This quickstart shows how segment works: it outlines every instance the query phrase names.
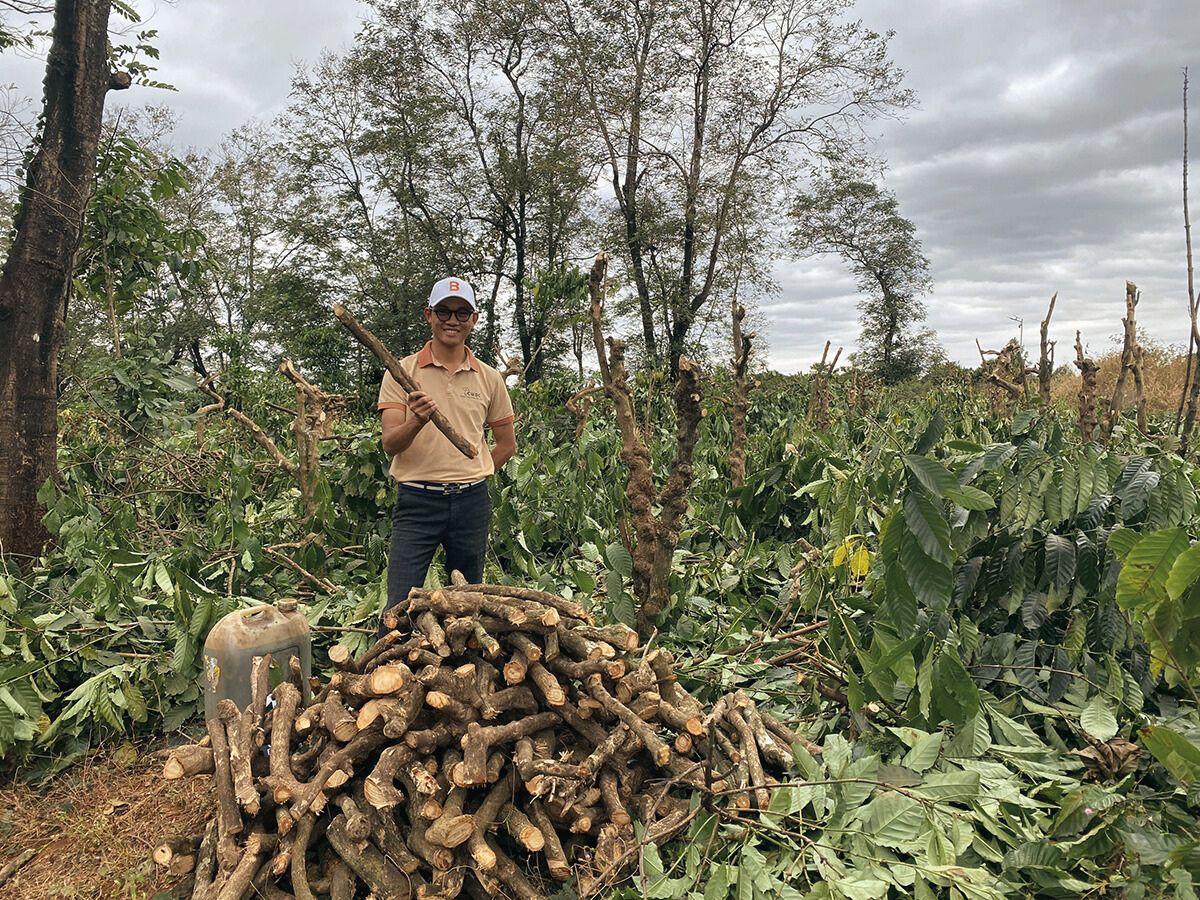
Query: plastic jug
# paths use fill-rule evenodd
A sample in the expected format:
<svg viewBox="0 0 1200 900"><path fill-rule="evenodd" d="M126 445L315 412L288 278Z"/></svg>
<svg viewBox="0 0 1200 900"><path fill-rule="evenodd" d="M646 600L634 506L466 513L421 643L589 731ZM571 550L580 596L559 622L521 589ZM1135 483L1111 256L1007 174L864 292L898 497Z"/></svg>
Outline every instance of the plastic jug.
<svg viewBox="0 0 1200 900"><path fill-rule="evenodd" d="M311 646L309 625L295 600L282 600L276 605L261 605L227 614L212 628L205 642L203 654L204 671L203 680L206 719L215 718L218 701L228 697L242 710L252 701L251 671L254 658L272 654L270 683L273 687L290 676L290 659L297 656L302 677L302 693L306 702L310 696L308 679L311 671Z"/></svg>

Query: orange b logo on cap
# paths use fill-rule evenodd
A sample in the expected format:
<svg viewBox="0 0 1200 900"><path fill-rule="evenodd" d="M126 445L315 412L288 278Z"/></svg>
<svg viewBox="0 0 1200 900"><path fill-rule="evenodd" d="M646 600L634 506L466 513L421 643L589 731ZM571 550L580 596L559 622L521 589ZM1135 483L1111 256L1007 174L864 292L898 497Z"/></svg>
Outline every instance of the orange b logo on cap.
<svg viewBox="0 0 1200 900"><path fill-rule="evenodd" d="M449 283L449 289L453 291L457 291L461 289L458 281L451 280Z"/></svg>

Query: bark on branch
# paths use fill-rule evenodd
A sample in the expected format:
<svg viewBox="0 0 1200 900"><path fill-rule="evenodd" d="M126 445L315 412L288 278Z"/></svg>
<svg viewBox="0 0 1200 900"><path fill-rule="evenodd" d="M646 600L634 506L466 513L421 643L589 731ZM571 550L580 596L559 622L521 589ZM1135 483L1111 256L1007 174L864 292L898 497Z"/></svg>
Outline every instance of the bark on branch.
<svg viewBox="0 0 1200 900"><path fill-rule="evenodd" d="M603 336L603 286L608 258L603 252L597 256L589 277L593 338L605 392L612 401L622 442L621 459L629 471L626 492L633 518L635 544L630 549L633 560L633 588L639 603L637 617L638 632L645 637L653 628L657 617L669 604L669 578L674 551L679 539L678 526L686 507L692 476L692 459L702 417L698 366L686 357L680 359L675 395L677 423L676 448L669 475L660 492L656 492L650 451L638 426L624 364L624 342Z"/></svg>
<svg viewBox="0 0 1200 900"><path fill-rule="evenodd" d="M359 323L344 305L336 303L333 310L335 316L350 333L376 356L396 381L409 393L420 390L419 385L404 371L399 361L374 334ZM474 459L478 454L478 450L469 443L451 424L440 410L434 413L431 420L441 433L467 458Z"/></svg>
<svg viewBox="0 0 1200 900"><path fill-rule="evenodd" d="M1096 402L1099 366L1089 357L1085 356L1080 332L1077 331L1075 344L1076 356L1074 363L1081 373L1081 386L1078 396L1079 426L1082 440L1086 443L1092 441L1097 423Z"/></svg>

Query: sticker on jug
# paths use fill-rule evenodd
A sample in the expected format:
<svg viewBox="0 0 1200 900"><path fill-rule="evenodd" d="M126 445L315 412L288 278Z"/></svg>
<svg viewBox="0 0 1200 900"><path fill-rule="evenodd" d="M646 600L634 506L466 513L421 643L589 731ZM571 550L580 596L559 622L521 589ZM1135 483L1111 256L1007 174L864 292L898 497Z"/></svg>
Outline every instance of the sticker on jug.
<svg viewBox="0 0 1200 900"><path fill-rule="evenodd" d="M205 655L205 670L210 690L215 692L218 687L220 676L220 667L215 657Z"/></svg>

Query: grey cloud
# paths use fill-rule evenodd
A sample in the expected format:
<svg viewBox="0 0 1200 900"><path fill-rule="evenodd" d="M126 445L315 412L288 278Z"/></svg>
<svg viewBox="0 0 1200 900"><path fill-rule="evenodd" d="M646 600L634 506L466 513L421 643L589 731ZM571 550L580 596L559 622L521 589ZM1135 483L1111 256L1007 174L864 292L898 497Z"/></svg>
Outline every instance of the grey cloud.
<svg viewBox="0 0 1200 900"><path fill-rule="evenodd" d="M161 54L155 78L178 89L172 92L141 88L109 96L109 108L167 105L178 113L181 121L173 139L182 146L206 147L218 143L223 135L252 117L269 118L285 107L295 64L315 60L323 48L338 49L349 43L363 18L365 5L357 0L318 2L311 0L180 0L176 3L160 2L137 4L145 20L134 27L113 17L113 27L125 32L128 40L136 30L157 29L153 42ZM8 53L0 55L0 82L13 82L28 96L40 97L40 83L45 63L40 59L23 59Z"/></svg>
<svg viewBox="0 0 1200 900"><path fill-rule="evenodd" d="M1126 278L1143 289L1138 319L1153 338L1178 343L1187 337L1180 181L1181 128L1180 69L1194 56L1195 17L1191 5L1163 0L1136 8L1113 0L1085 4L1018 0L990 4L955 0L863 1L854 11L871 27L896 29L892 52L921 101L904 119L880 124L878 150L891 161L887 182L919 229L936 284L928 299L929 319L953 359L977 361L974 340L996 347L1018 331L1010 316L1024 317L1027 345L1033 344L1051 292L1061 294L1050 335L1069 351L1077 327L1093 351L1106 350L1120 327ZM817 357L825 337L790 328L772 342L795 349L788 357ZM831 323L853 318L853 301L829 298ZM781 272L782 303L797 283Z"/></svg>
<svg viewBox="0 0 1200 900"><path fill-rule="evenodd" d="M861 0L851 13L875 29L894 29L893 55L920 101L905 117L876 124L877 148L891 163L887 183L916 224L932 267L936 287L927 299L930 320L953 359L976 361L975 338L996 347L1018 331L1010 315L1024 317L1029 345L1052 291L1060 295L1051 337L1059 341L1059 360L1069 359L1076 327L1094 352L1106 349L1120 328L1125 278L1137 281L1144 293L1139 318L1153 338L1178 342L1186 336L1180 177L1180 67L1196 60L1196 7L1180 0L1153 0L1135 5L1119 0ZM294 65L350 43L366 10L358 0L182 0L150 9L147 26L159 29L160 79L177 85L178 94L139 89L113 98L116 103L170 105L181 114L178 143L208 147L251 117L268 118L285 106ZM836 259L781 260L771 271L778 288L762 300L762 335L772 367L785 371L805 370L818 359L827 338L851 351L858 332L855 284ZM14 81L30 96L39 96L42 62L0 54L0 83ZM1200 122L1199 87L1193 93L1193 122ZM1193 147L1200 147L1200 126L1193 126Z"/></svg>

